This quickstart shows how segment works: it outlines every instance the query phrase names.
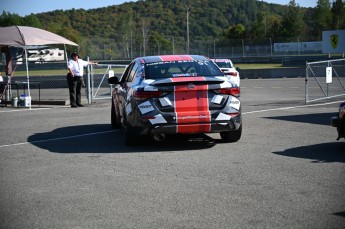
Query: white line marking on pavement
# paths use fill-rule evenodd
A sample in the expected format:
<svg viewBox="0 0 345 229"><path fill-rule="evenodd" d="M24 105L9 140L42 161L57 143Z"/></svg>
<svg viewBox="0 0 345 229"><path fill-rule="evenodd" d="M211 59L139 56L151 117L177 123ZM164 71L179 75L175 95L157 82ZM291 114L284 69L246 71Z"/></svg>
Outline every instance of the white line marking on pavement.
<svg viewBox="0 0 345 229"><path fill-rule="evenodd" d="M295 108L311 107L320 106L332 104L339 103L343 102L341 101L338 101L334 102L325 103L317 104L305 105L290 107L275 108L262 110L254 111L244 112L241 114L246 114L259 113L271 111L282 110L297 109Z"/></svg>
<svg viewBox="0 0 345 229"><path fill-rule="evenodd" d="M58 107L54 107L38 108L30 108L32 109L26 108L11 109L9 110L0 110L0 113L4 113L17 112L34 111L41 110L56 109L57 108L64 108L68 107L67 108L70 106L60 106Z"/></svg>
<svg viewBox="0 0 345 229"><path fill-rule="evenodd" d="M0 113L4 113L17 112L22 111L20 112L25 111L30 111L41 110L52 109L50 108L40 108L30 109L26 109L22 108L24 109L19 108L19 109L8 110L0 111Z"/></svg>

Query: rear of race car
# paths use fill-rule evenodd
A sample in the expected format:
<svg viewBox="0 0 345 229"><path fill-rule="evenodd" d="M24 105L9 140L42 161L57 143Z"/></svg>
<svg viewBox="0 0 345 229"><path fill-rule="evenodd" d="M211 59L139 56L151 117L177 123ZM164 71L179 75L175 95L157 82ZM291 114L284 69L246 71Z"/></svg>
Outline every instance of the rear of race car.
<svg viewBox="0 0 345 229"><path fill-rule="evenodd" d="M214 77L192 76L180 76L176 77L153 80L145 80L138 86L134 87L130 103L128 103L126 109L128 122L131 126L135 133L151 135L156 139L161 139L168 134L184 134L207 133L221 133L222 139L228 142L237 141L240 137L240 133L233 137L232 131L241 131L241 113L240 90L238 86L229 82L224 76Z"/></svg>

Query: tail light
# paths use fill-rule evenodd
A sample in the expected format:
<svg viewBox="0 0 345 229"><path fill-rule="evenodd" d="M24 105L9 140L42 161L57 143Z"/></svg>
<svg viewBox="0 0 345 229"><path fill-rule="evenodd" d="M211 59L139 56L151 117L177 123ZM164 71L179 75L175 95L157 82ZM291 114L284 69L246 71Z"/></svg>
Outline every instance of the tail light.
<svg viewBox="0 0 345 229"><path fill-rule="evenodd" d="M233 87L229 88L224 88L216 90L217 93L218 91L218 94L223 94L230 95L238 97L240 94L240 88L238 87Z"/></svg>
<svg viewBox="0 0 345 229"><path fill-rule="evenodd" d="M138 100L143 100L151 98L159 97L163 95L166 92L156 91L134 91L133 94L134 98Z"/></svg>
<svg viewBox="0 0 345 229"><path fill-rule="evenodd" d="M238 76L238 73L236 72L225 72L224 71L225 75Z"/></svg>
<svg viewBox="0 0 345 229"><path fill-rule="evenodd" d="M239 112L232 112L234 113L228 113L228 115L232 116L230 117L235 117L239 115L241 113Z"/></svg>

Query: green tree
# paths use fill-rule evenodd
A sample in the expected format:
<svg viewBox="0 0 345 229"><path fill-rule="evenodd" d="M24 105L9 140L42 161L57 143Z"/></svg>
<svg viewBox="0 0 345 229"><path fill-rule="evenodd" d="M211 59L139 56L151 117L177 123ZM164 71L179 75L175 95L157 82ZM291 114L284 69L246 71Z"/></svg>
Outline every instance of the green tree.
<svg viewBox="0 0 345 229"><path fill-rule="evenodd" d="M231 27L225 30L225 37L227 37L229 39L240 39L244 38L245 30L245 26L241 24L237 24L237 25Z"/></svg>
<svg viewBox="0 0 345 229"><path fill-rule="evenodd" d="M318 36L316 37L321 37L322 35L322 31L327 30L329 30L331 27L332 17L331 6L329 0L318 0L316 8L313 15L314 26L313 24L314 30L314 35Z"/></svg>
<svg viewBox="0 0 345 229"><path fill-rule="evenodd" d="M249 37L253 39L258 39L260 40L275 36L272 34L273 28L276 24L280 24L280 17L277 15L273 14L269 12L269 9L265 4L259 12L258 11L257 19L253 24L251 28L249 34L248 38Z"/></svg>
<svg viewBox="0 0 345 229"><path fill-rule="evenodd" d="M305 26L304 22L303 21L303 15L300 9L299 5L296 4L295 0L291 0L288 5L286 12L283 16L281 24L280 32L280 36L288 41L293 41L302 34L303 34L303 30Z"/></svg>
<svg viewBox="0 0 345 229"><path fill-rule="evenodd" d="M43 26L39 19L38 18L38 17L33 14L31 14L29 15L24 17L23 20L23 25L37 28L43 28Z"/></svg>
<svg viewBox="0 0 345 229"><path fill-rule="evenodd" d="M280 34L280 30L281 26L282 17L281 17L277 15L271 15L271 23L270 21L271 26L268 29L268 37L274 39L274 40L278 38L279 38Z"/></svg>
<svg viewBox="0 0 345 229"><path fill-rule="evenodd" d="M23 19L17 14L12 14L8 12L4 11L3 12L0 16L0 26L3 27L18 25L22 25L23 23Z"/></svg>
<svg viewBox="0 0 345 229"><path fill-rule="evenodd" d="M149 43L150 41L150 47L156 49L156 52L158 55L166 52L171 52L171 42L163 37L162 35L156 32L153 32L153 33L150 37Z"/></svg>
<svg viewBox="0 0 345 229"><path fill-rule="evenodd" d="M337 1L333 2L332 9L331 8L332 16L332 29L338 30L339 29L344 29L345 27L345 9L344 2L341 0L335 0Z"/></svg>

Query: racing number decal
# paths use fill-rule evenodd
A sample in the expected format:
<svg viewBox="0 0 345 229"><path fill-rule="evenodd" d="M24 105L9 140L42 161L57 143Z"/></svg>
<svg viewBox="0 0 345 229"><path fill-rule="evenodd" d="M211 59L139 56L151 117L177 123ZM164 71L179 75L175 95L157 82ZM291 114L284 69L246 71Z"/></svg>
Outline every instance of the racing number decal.
<svg viewBox="0 0 345 229"><path fill-rule="evenodd" d="M206 132L210 132L210 123L211 117L209 109L208 100L208 85L195 85L192 89L185 84L175 86L175 108L177 127L177 133L191 133ZM189 79L181 78L173 78L172 81L175 82L181 82L186 81ZM197 77L196 81L203 81L206 80L202 77Z"/></svg>

